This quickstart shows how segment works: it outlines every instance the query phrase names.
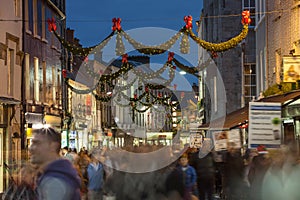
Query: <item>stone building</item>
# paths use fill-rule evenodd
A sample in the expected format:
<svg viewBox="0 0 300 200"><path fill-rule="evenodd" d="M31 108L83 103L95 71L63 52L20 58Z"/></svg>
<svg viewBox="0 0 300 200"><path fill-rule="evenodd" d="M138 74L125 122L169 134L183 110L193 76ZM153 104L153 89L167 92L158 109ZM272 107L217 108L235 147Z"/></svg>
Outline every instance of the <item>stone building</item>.
<svg viewBox="0 0 300 200"><path fill-rule="evenodd" d="M62 99L66 92L62 86L63 81L62 76L62 70L65 66L64 52L61 48L61 45L57 38L48 29L48 20L52 20L55 21L57 34L64 36L65 30L65 0L26 0L24 5L23 26L23 47L24 55L22 75L22 89L21 87L22 100L21 127L23 143L25 150L30 144L31 132L31 128L37 127L46 124L60 130L62 123L63 107L63 103Z"/></svg>
<svg viewBox="0 0 300 200"><path fill-rule="evenodd" d="M239 44L235 47L226 51L217 53L217 56L212 56L212 53L202 49L202 56L207 58L206 59L200 58L200 66L201 64L201 60L208 60L207 56L212 57L214 67L207 66L202 73L202 80L205 90L204 95L205 121L207 122L232 112L244 106L256 96L256 91L255 87L256 83L255 75L256 71L255 64L255 35L254 28L255 20L254 15L251 15L252 22L249 26L248 36ZM255 8L254 1L246 0L241 1L237 0L227 1L221 1L209 0L207 1L203 1L203 6L202 19L200 20L199 31L201 38L209 42L218 43L224 42L236 36L242 31L243 27L241 23L241 14L243 10L248 10L253 13Z"/></svg>
<svg viewBox="0 0 300 200"><path fill-rule="evenodd" d="M0 33L0 69L1 73L0 86L0 194L7 187L9 179L9 175L7 172L7 167L14 169L19 163L21 154L20 147L20 114L21 110L20 106L21 98L21 83L22 61L23 54L22 49L22 1L18 0L14 1L9 0L1 1L0 12L1 26Z"/></svg>

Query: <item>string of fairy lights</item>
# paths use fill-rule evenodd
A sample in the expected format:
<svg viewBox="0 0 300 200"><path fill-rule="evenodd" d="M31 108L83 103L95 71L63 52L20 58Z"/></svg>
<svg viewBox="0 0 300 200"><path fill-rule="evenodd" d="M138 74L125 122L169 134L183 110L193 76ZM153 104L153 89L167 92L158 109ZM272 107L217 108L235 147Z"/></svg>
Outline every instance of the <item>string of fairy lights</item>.
<svg viewBox="0 0 300 200"><path fill-rule="evenodd" d="M90 93L94 95L97 101L106 102L111 101L121 107L129 107L136 112L143 113L150 109L157 110L157 106L160 105L166 108L166 117L171 119L172 108L179 105L171 101L172 95L168 88L171 84L175 77L177 68L182 70L199 78L199 69L207 67L211 61L204 62L205 66L195 67L186 66L176 59L173 52L168 52L168 58L164 65L159 69L155 71L147 72L131 63L126 52L126 50L123 39L134 48L139 53L149 56L166 53L181 37L180 46L180 52L187 55L190 51L190 39L203 48L211 52L212 56L215 57L217 52L222 52L233 48L243 40L247 36L248 30L248 26L251 21L249 11L242 11L242 20L243 28L240 34L224 42L218 43L213 43L200 39L193 31L192 16L188 16L184 17L185 26L178 30L178 32L164 42L158 45L145 45L141 42L136 40L122 29L120 18L113 18L112 32L106 38L96 45L88 47L80 47L68 42L56 32L56 26L54 18L48 20L48 30L52 32L66 50L74 55L81 57L85 59L82 66L92 79L96 80L97 84L89 89L82 90L74 87L70 81L70 72L64 69L63 74L66 84L71 91L80 94L86 94ZM121 67L116 71L112 73L95 72L94 68L86 58L91 54L95 54L102 51L107 45L114 35L116 39L115 54L122 57ZM162 78L164 72L168 72L168 78ZM128 77L135 77L130 79Z"/></svg>

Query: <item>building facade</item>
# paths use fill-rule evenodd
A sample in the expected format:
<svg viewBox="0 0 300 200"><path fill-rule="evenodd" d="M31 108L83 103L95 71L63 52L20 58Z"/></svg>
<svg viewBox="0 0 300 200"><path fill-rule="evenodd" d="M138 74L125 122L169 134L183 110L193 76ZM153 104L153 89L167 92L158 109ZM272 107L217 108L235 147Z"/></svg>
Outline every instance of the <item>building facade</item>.
<svg viewBox="0 0 300 200"><path fill-rule="evenodd" d="M299 89L300 71L300 0L278 0L274 1L268 0L257 0L256 9L256 39L257 51L256 49L257 93L261 93L261 94L268 89L273 88L274 93L283 93L287 85L291 85L291 89ZM300 117L300 102L297 100L284 107L282 114L282 127L284 135L284 142L300 138L299 132L300 128L299 115Z"/></svg>
<svg viewBox="0 0 300 200"><path fill-rule="evenodd" d="M63 107L63 103L62 98L65 94L64 89L62 86L63 81L62 76L62 70L65 66L65 62L64 53L58 40L48 29L48 20L52 20L55 21L57 34L64 36L65 30L65 1L63 0L56 1L44 0L24 0L23 31L23 47L24 55L22 77L22 111L21 118L22 122L21 126L23 143L23 148L27 149L30 144L31 132L31 128L42 126L46 124L50 126L54 127L60 131L62 125Z"/></svg>
<svg viewBox="0 0 300 200"><path fill-rule="evenodd" d="M0 192L1 194L8 185L9 175L6 167L10 167L12 170L17 168L21 161L20 120L20 115L21 109L20 105L21 99L21 85L22 61L23 56L22 49L22 1L20 0L12 1L6 0L1 2L0 11L1 27L0 32L0 70L2 74L0 82Z"/></svg>
<svg viewBox="0 0 300 200"><path fill-rule="evenodd" d="M255 19L253 13L251 16L252 22L249 26L248 35L242 42L235 47L226 51L218 53L214 55L204 49L200 49L200 60L199 64L201 69L201 61L205 62L209 59L213 60L208 66L200 72L201 75L200 86L205 92L200 92L204 97L204 111L200 113L205 116L205 120L201 120L208 122L232 112L242 107L250 101L256 96L256 92L255 43L255 34L254 29ZM202 20L200 22L198 35L205 40L214 43L218 43L226 41L238 35L242 31L241 14L243 10L248 10L252 13L255 12L255 6L254 1L246 0L241 1L237 0L231 1L218 1L211 0L203 2Z"/></svg>

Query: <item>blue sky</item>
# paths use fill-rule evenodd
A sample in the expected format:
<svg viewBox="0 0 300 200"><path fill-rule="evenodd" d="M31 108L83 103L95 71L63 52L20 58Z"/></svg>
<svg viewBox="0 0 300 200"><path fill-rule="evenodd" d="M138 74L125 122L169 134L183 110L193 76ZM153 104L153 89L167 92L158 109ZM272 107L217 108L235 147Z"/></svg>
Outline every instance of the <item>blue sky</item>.
<svg viewBox="0 0 300 200"><path fill-rule="evenodd" d="M193 22L199 19L202 7L202 0L153 0L149 1L141 0L90 0L86 1L78 0L66 0L67 27L75 30L75 35L80 41L83 46L90 46L98 43L104 39L111 31L112 22L110 21L115 17L120 17L122 20L121 25L125 31L133 28L150 27L168 28L176 31L185 25L183 19L185 15L193 15Z"/></svg>
<svg viewBox="0 0 300 200"><path fill-rule="evenodd" d="M96 45L111 33L112 21L114 17L123 19L121 23L122 28L138 41L145 42L142 44L157 45L165 41L185 25L184 16L191 15L193 18L193 29L196 33L196 28L195 21L199 20L202 8L202 0L154 0L150 1L138 0L90 0L86 1L78 0L66 0L66 6L67 26L75 31L75 35L84 47ZM186 65L193 66L197 65L197 47L193 47L194 43L190 39L191 47L191 53L188 55L184 55L186 60L192 63L185 63ZM182 89L187 87L187 85L198 81L193 75L186 75L185 79L192 83L183 84L184 80L179 80L181 83L178 89ZM103 57L105 61L105 56L115 60L114 52L104 50ZM155 27L153 32L147 31L150 27ZM105 49L115 49L109 47ZM162 29L166 29L168 31L160 30ZM166 57L162 59L167 59L167 54Z"/></svg>

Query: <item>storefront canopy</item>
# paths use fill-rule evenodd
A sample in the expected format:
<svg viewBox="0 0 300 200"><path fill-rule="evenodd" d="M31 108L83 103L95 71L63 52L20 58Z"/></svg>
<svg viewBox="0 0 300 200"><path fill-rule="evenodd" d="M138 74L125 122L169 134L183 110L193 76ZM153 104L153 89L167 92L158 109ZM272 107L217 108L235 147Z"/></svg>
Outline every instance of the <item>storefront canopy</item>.
<svg viewBox="0 0 300 200"><path fill-rule="evenodd" d="M197 128L199 129L206 130L210 129L211 130L229 130L237 127L241 124L248 120L249 112L249 107L248 105L231 113L223 117L214 120L208 123L202 125ZM268 102L281 103L283 107L284 107L290 104L299 99L300 99L300 90L296 90L285 94L283 94L271 96L257 100L257 102Z"/></svg>
<svg viewBox="0 0 300 200"><path fill-rule="evenodd" d="M15 105L16 104L20 104L20 101L13 98L5 97L0 97L0 104L11 104Z"/></svg>

